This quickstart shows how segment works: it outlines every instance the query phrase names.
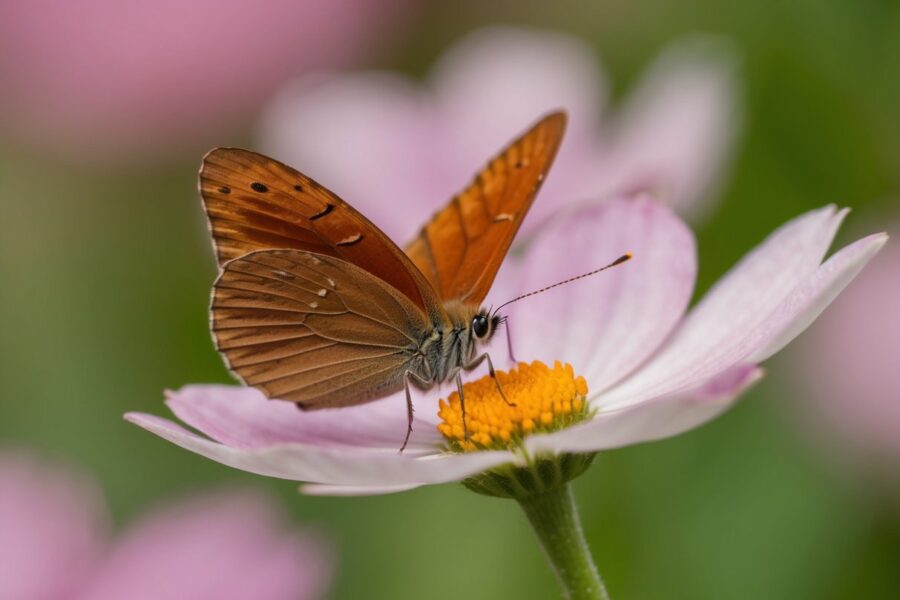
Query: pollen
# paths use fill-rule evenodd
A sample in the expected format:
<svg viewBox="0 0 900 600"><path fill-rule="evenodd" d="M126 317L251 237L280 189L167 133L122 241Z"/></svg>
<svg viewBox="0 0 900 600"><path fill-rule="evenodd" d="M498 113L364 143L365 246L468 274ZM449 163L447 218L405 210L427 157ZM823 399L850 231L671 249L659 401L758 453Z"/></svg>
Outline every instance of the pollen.
<svg viewBox="0 0 900 600"><path fill-rule="evenodd" d="M575 375L572 365L556 362L552 368L539 361L520 363L509 372L497 371L495 379L489 375L463 386L465 402L465 423L458 392L454 392L445 400L440 401L438 431L444 436L453 451L467 451L514 448L529 434L557 431L587 418L591 415L586 398L588 390L585 378Z"/></svg>

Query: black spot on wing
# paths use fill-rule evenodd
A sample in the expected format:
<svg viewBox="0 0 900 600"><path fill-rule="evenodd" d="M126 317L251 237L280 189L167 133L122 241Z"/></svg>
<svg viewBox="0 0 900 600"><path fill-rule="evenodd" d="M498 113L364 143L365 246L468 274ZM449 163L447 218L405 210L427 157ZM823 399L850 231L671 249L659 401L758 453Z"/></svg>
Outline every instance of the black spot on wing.
<svg viewBox="0 0 900 600"><path fill-rule="evenodd" d="M322 211L310 217L310 220L316 220L326 216L334 210L335 206L329 203Z"/></svg>

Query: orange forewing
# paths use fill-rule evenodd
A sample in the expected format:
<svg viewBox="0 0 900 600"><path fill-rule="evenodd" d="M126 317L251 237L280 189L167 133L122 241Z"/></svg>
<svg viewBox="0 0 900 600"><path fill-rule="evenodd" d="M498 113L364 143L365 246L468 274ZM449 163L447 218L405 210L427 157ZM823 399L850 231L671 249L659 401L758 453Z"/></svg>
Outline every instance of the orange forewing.
<svg viewBox="0 0 900 600"><path fill-rule="evenodd" d="M308 177L273 159L245 150L233 148L218 148L206 154L200 173L200 190L206 209L220 267L228 261L256 250L281 248L303 250L339 258L357 266L395 287L428 315L442 314L440 301L414 264L384 233L361 214L334 194Z"/></svg>
<svg viewBox="0 0 900 600"><path fill-rule="evenodd" d="M476 175L473 182L427 223L406 250L407 254L430 282L443 301L455 299L479 306L486 296L501 264L556 155L565 129L566 113L556 112L545 117L519 138L513 142Z"/></svg>

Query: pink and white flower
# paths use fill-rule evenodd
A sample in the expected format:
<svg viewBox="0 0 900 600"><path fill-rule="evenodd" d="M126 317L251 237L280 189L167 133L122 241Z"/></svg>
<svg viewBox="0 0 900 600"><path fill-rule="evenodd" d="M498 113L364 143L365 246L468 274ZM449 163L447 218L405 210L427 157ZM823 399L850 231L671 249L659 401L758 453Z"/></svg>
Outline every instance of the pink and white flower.
<svg viewBox="0 0 900 600"><path fill-rule="evenodd" d="M261 495L247 491L207 494L161 508L147 515L115 540L109 539L110 519L99 490L87 477L73 469L46 463L28 455L6 452L0 455L0 598L39 600L130 600L157 599L224 600L253 598L263 600L311 600L323 597L333 569L332 550L317 537L286 529L273 506Z"/></svg>
<svg viewBox="0 0 900 600"><path fill-rule="evenodd" d="M407 426L403 394L358 407L301 413L291 403L267 400L255 389L220 385L191 385L167 394L167 406L199 435L167 419L140 413L127 414L126 419L184 448L230 466L263 475L307 482L304 491L315 494L377 494L460 480L501 465L525 465L530 457L595 452L678 435L717 416L762 375L759 365L805 329L887 241L883 233L863 238L822 261L846 212L829 207L807 213L783 225L746 256L688 311L698 265L693 234L673 212L643 196L581 207L558 216L541 229L523 257L503 272L489 299L496 305L520 293L596 267L630 250L635 259L615 269L508 306L508 313L516 355L519 359L568 362L587 380L589 419L551 433L527 435L515 449L453 453L439 431L435 398L417 398L413 437L404 453L398 453ZM491 352L498 362L506 353L504 339Z"/></svg>
<svg viewBox="0 0 900 600"><path fill-rule="evenodd" d="M612 117L603 111L608 87L591 47L570 35L536 30L497 27L476 31L445 51L422 86L395 73L370 72L301 78L282 88L263 114L259 138L262 151L311 175L367 215L392 238L402 242L469 181L477 169L540 115L562 107L570 114L567 134L550 176L524 224L526 233L549 215L577 201L650 190L682 214L699 215L714 192L728 158L739 119L732 52L720 39L704 38L683 39L664 51Z"/></svg>

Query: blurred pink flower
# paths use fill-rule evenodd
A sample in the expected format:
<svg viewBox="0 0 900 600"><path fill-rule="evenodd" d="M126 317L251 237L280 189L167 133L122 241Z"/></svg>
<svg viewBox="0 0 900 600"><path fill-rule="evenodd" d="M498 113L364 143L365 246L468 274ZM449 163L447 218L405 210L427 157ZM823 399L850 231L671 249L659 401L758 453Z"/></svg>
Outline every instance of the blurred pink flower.
<svg viewBox="0 0 900 600"><path fill-rule="evenodd" d="M804 214L778 229L719 281L695 307L685 313L693 290L697 264L695 242L690 230L667 208L642 197L590 205L561 215L541 229L521 260L501 274L486 305L590 269L632 250L635 259L608 272L511 305L507 313L518 359L569 362L587 381L588 420L552 433L527 435L511 449L453 453L437 429L438 410L433 398L417 398L414 432L404 454L397 454L407 427L403 393L359 407L301 413L289 402L269 401L256 389L217 385L192 385L167 395L167 404L179 419L205 435L197 435L169 420L135 412L125 418L184 448L233 467L265 475L309 482L304 491L321 494L375 494L459 480L503 464L524 465L532 457L600 451L672 436L702 424L722 412L762 374L758 365L803 331L884 244L885 235L873 235L849 245L821 263L846 212L829 207ZM506 354L504 339L491 350L497 360Z"/></svg>
<svg viewBox="0 0 900 600"><path fill-rule="evenodd" d="M856 284L843 295L825 317L813 327L794 353L798 389L806 401L803 407L817 424L827 446L841 456L856 459L858 467L867 464L872 470L896 479L900 465L900 246L893 242L869 267Z"/></svg>
<svg viewBox="0 0 900 600"><path fill-rule="evenodd" d="M118 2L114 0L24 1L0 2L0 126L20 139L64 152L70 157L118 160L128 157L201 151L223 142L221 130L234 131L283 80L311 69L346 64L370 51L380 28L396 18L398 0L264 0L260 2L225 0Z"/></svg>
<svg viewBox="0 0 900 600"><path fill-rule="evenodd" d="M32 457L8 452L0 454L0 598L30 600L137 600L148 599L220 600L253 598L263 600L298 600L322 598L333 569L330 549L314 537L286 530L267 499L249 492L230 492L198 497L151 513L113 542L108 539L108 514L96 487L80 473L57 465L48 465Z"/></svg>
<svg viewBox="0 0 900 600"><path fill-rule="evenodd" d="M591 48L576 38L560 33L497 27L474 32L446 51L429 74L427 86L421 86L396 74L375 72L302 78L284 87L265 111L259 130L262 150L314 177L367 215L393 238L403 243L453 194L470 181L476 170L530 123L552 109L563 108L570 114L567 136L547 182L524 224L526 230L573 202L650 189L683 214L698 214L720 176L736 129L736 93L732 61L726 47L714 39L696 38L676 43L661 55L614 116L600 119L606 96L606 83Z"/></svg>
<svg viewBox="0 0 900 600"><path fill-rule="evenodd" d="M105 549L103 542L109 524L103 501L95 487L76 472L59 466L40 463L30 457L6 452L0 454L0 598L43 600L73 598L100 563Z"/></svg>

